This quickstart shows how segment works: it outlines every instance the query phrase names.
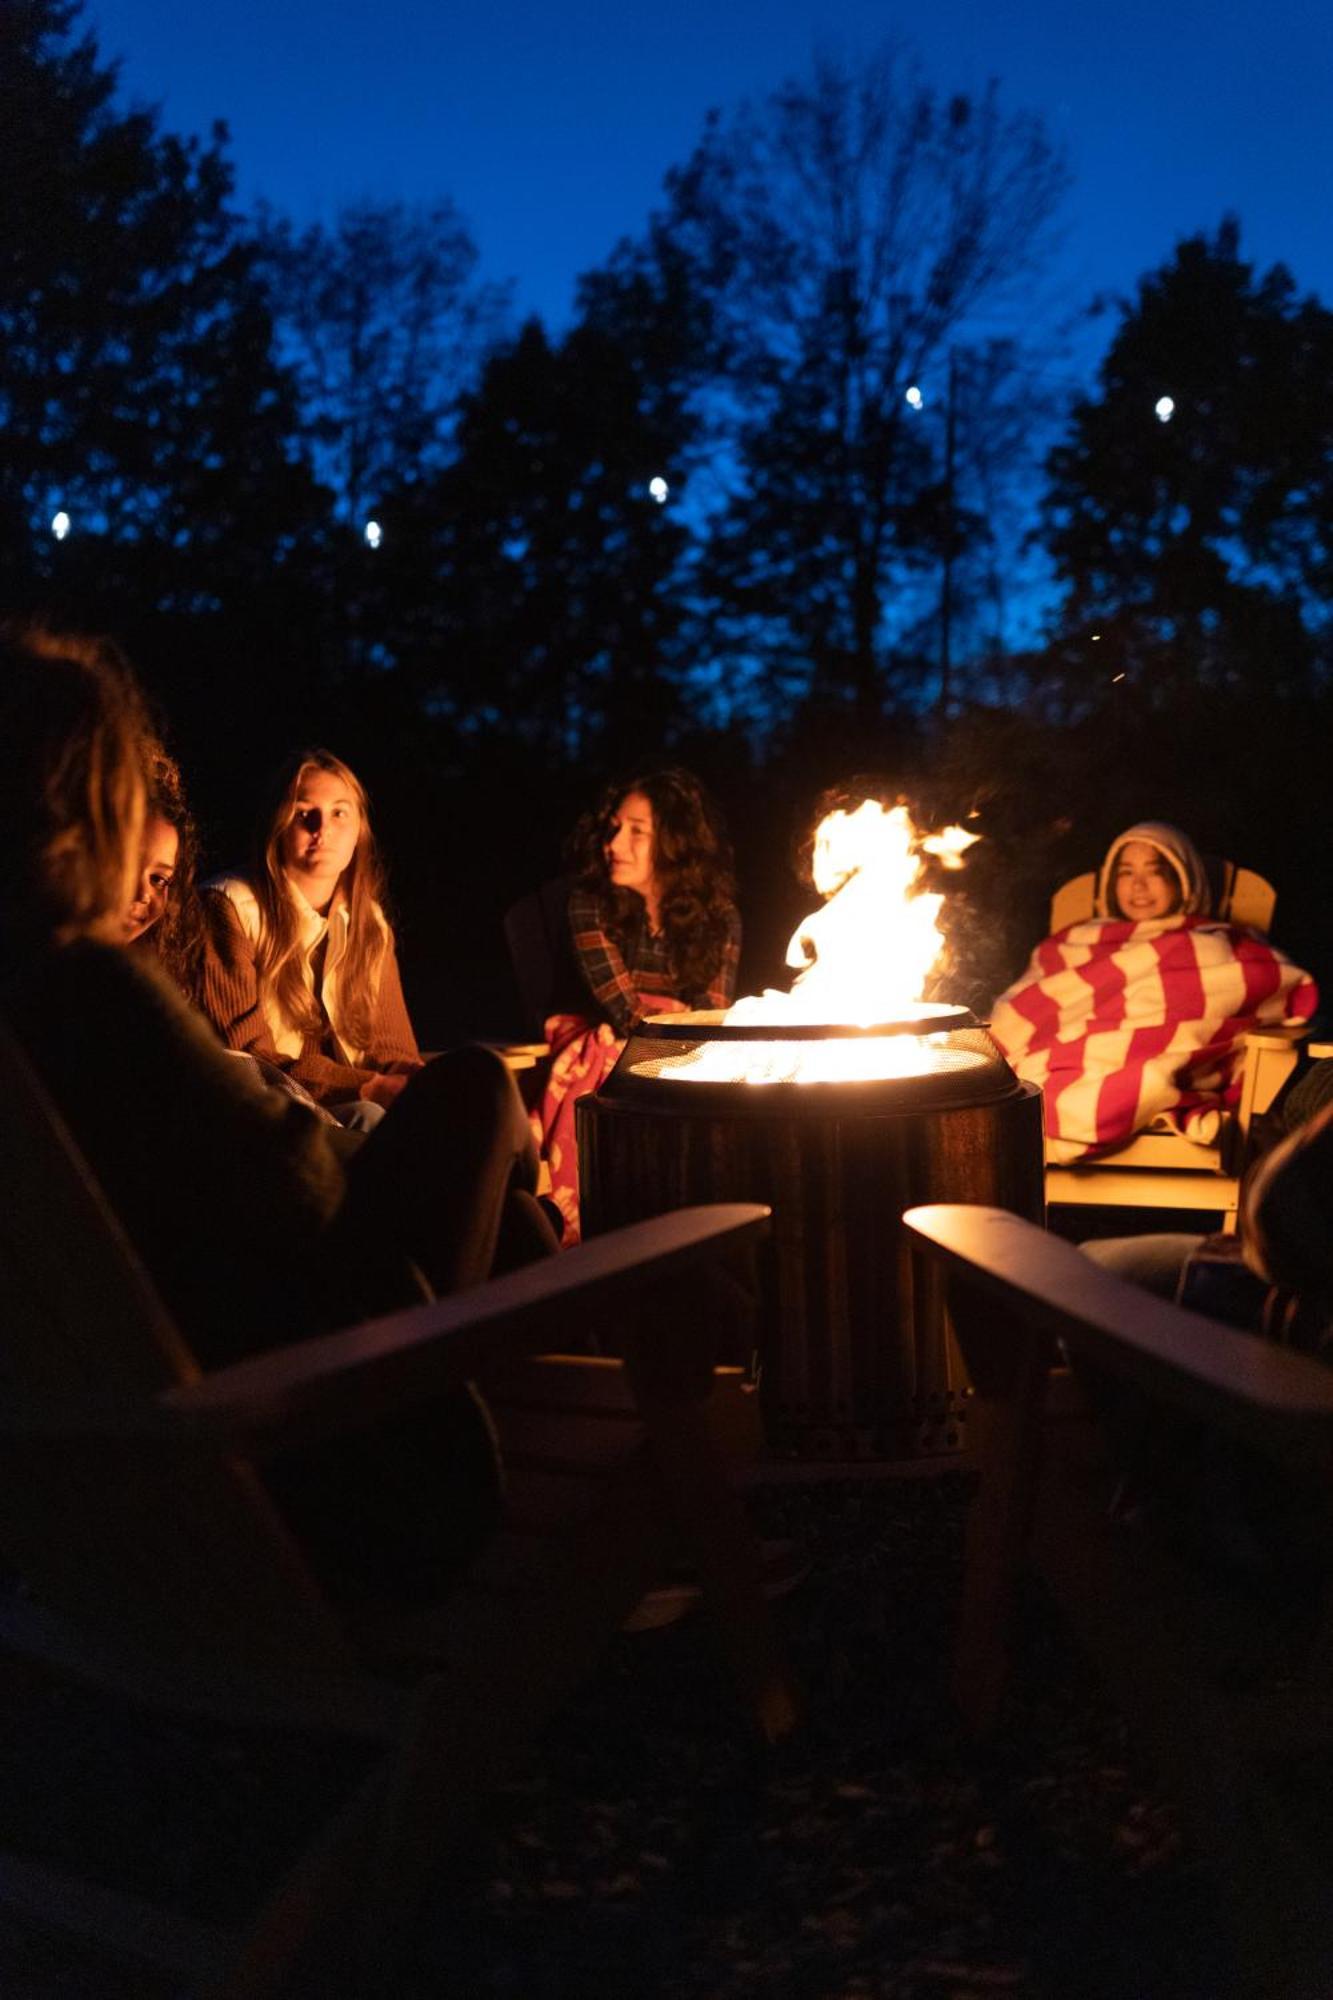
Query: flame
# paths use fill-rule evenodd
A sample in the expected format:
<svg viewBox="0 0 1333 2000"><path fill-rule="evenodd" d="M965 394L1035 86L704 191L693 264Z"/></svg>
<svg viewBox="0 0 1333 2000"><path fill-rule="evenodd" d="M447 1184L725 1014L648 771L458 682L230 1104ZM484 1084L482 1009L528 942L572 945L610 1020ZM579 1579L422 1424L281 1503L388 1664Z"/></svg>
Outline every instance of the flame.
<svg viewBox="0 0 1333 2000"><path fill-rule="evenodd" d="M812 873L824 903L800 922L788 946L785 960L797 973L789 992L770 990L740 1000L724 1015L727 1023L847 1025L865 1028L937 1012L919 997L945 942L936 922L944 897L920 888L924 853L936 856L946 867L957 868L977 836L956 825L926 836L917 831L904 804L886 808L871 798L852 812L840 809L822 819L815 834ZM664 1061L662 1071L701 1081L848 1081L918 1074L933 1066L939 1037L902 1035L749 1044L705 1043L689 1056Z"/></svg>

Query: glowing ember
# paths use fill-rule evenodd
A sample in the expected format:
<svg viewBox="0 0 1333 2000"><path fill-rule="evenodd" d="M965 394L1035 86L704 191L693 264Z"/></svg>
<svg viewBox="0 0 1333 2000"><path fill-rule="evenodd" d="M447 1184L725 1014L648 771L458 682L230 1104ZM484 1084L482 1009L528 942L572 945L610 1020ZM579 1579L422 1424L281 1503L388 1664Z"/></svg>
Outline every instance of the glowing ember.
<svg viewBox="0 0 1333 2000"><path fill-rule="evenodd" d="M939 1013L919 996L945 942L936 921L944 898L920 889L923 854L933 854L947 867L957 867L976 836L955 825L936 835L920 835L903 804L887 809L871 798L852 812L837 810L820 822L814 841L813 878L825 901L796 928L785 958L798 973L789 992L773 990L739 1000L723 1017L728 1024L841 1024L865 1028ZM661 1069L690 1080L717 1082L845 1082L917 1075L939 1066L944 1054L940 1036L902 1034L756 1044L709 1042L691 1054L664 1062ZM949 1051L949 1064L985 1060Z"/></svg>

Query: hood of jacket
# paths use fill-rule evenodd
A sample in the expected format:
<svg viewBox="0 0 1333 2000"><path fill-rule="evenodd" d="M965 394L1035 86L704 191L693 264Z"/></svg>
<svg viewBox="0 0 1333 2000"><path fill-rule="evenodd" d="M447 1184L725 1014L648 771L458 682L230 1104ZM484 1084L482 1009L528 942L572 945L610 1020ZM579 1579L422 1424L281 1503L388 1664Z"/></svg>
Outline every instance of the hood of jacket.
<svg viewBox="0 0 1333 2000"><path fill-rule="evenodd" d="M1168 823L1148 821L1137 823L1119 834L1111 843L1098 874L1095 911L1099 917L1114 915L1112 891L1116 866L1121 849L1130 841L1150 844L1170 866L1181 887L1181 902L1178 914L1207 916L1211 907L1211 894L1204 862L1193 842L1178 828Z"/></svg>

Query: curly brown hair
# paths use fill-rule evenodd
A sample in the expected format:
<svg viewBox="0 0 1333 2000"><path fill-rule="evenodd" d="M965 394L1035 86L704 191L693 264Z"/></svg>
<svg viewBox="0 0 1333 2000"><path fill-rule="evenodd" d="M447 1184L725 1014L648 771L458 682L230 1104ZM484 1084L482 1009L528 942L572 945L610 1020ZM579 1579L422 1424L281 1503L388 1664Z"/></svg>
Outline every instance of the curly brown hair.
<svg viewBox="0 0 1333 2000"><path fill-rule="evenodd" d="M204 937L204 918L197 886L200 847L197 826L188 805L179 765L158 739L152 739L145 745L144 758L148 784L147 818L160 817L178 833L177 859L163 918L146 932L138 948L153 953L174 983L192 1000L197 998L201 986Z"/></svg>
<svg viewBox="0 0 1333 2000"><path fill-rule="evenodd" d="M597 807L581 819L570 842L570 857L581 884L597 896L605 914L606 929L627 957L645 916L644 900L636 891L613 884L606 858L622 802L637 792L650 801L654 822L653 870L658 884L661 921L674 969L685 991L706 991L718 974L736 902L731 845L720 813L695 775L679 767L665 766L618 779L607 786Z"/></svg>

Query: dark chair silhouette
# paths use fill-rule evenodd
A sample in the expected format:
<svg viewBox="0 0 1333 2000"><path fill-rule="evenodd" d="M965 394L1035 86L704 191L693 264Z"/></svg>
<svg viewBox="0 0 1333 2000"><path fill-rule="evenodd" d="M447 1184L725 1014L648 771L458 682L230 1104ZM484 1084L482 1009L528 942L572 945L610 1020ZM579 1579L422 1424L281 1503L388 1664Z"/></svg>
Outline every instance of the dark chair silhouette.
<svg viewBox="0 0 1333 2000"><path fill-rule="evenodd" d="M567 908L572 878L564 874L547 881L536 890L518 899L505 914L504 931L519 1000L524 1031L535 1045L542 1039L545 1021L552 1012L563 983L568 983L572 957L568 931Z"/></svg>
<svg viewBox="0 0 1333 2000"><path fill-rule="evenodd" d="M745 1708L761 1735L781 1736L795 1715L790 1685L773 1643L754 1550L724 1449L736 1423L753 1430L736 1373L712 1369L706 1283L720 1256L764 1231L767 1211L752 1205L689 1210L620 1232L472 1290L203 1376L19 1050L0 1032L0 1321L4 1325L0 1471L6 1586L0 1590L0 1644L143 1702L251 1724L358 1738L378 1747L368 1779L315 1834L243 1936L232 1937L15 1856L0 1857L0 1899L128 1956L185 1967L220 1995L397 1993L397 1949L426 1879L516 1750L583 1678L646 1589L683 1550L699 1574ZM508 1482L506 1526L440 1606L413 1615L355 1612L324 1593L256 1473L266 1458L304 1440L348 1434L471 1378L482 1382L494 1413ZM600 1331L624 1362L558 1353Z"/></svg>
<svg viewBox="0 0 1333 2000"><path fill-rule="evenodd" d="M1076 1249L1004 1211L941 1204L908 1210L903 1221L915 1251L943 1273L954 1328L973 1384L980 1485L969 1528L953 1689L965 1717L978 1732L995 1729L1007 1684L1018 1582L1034 1571L1048 1587L1221 1873L1236 1934L1237 1990L1253 2000L1326 2000L1333 1988L1333 1849L1325 1812L1333 1740L1333 1594L1328 1563L1314 1563L1282 1604L1259 1605L1240 1577L1187 1538L1126 1526L1112 1507L1122 1470L1074 1375L1055 1364L1062 1351L1101 1379L1126 1385L1151 1421L1194 1426L1189 1463L1217 1466L1224 1483L1239 1447L1295 1482L1308 1506L1312 1540L1327 1548L1333 1463L1333 1370L1320 1361L1165 1303L1101 1270Z"/></svg>

